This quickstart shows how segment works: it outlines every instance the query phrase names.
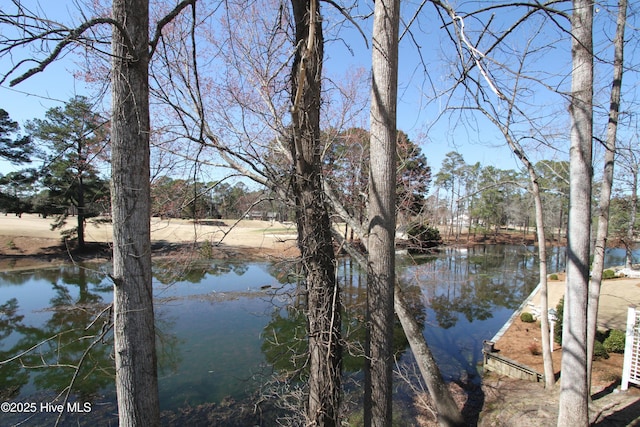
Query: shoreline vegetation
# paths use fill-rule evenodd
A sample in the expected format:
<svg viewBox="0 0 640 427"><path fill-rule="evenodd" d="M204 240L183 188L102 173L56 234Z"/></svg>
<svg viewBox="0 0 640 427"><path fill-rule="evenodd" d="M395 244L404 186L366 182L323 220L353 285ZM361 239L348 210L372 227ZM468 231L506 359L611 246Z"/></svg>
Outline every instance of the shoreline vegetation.
<svg viewBox="0 0 640 427"><path fill-rule="evenodd" d="M250 220L222 220L194 222L189 220L152 218L152 251L154 259L218 259L239 258L248 260L269 259L290 259L298 256L295 225L290 223ZM92 261L108 261L111 256L110 238L111 224L88 222L86 233L87 247L81 252L60 237L60 230L50 231L50 220L26 214L20 218L12 215L0 216L0 269L7 271L48 267L71 262ZM483 399L474 410L480 414L479 426L500 425L556 425L559 388L544 391L543 384L510 379L492 374L484 375L482 389ZM640 418L640 390L634 387L623 393L616 392L620 384L622 355L615 355L609 359L594 364L593 410L592 419L599 426L627 425ZM530 350L539 340L539 325L522 323L518 317L495 345L504 355L541 372L542 358ZM462 233L451 239L446 230L440 229L445 246L495 244L534 245L536 235L516 230L504 230L497 233L475 234ZM640 279L628 283L620 281L618 287L640 289ZM559 375L561 349L557 347L554 353L554 367ZM215 409L210 404L207 408L193 409L192 415ZM564 278L561 273L559 279L550 283L563 288ZM433 426L421 416L420 426ZM549 245L560 246L565 242L553 241Z"/></svg>
<svg viewBox="0 0 640 427"><path fill-rule="evenodd" d="M297 245L295 224L272 221L248 220L213 220L163 219L154 217L151 221L152 235L152 251L154 257L186 256L189 252L211 258L239 256L247 259L278 258L294 258L299 255ZM35 214L24 214L20 217L12 215L0 216L0 267L8 268L7 260L13 260L18 268L22 265L43 262L70 262L86 260L106 260L110 259L111 224L104 219L88 221L86 225L86 247L81 251L76 249L73 241L62 238L60 233L71 228L51 231L51 219L42 218ZM444 246L499 244L532 246L536 244L535 233L519 230L504 230L485 232L464 231L451 234L443 225L440 230ZM563 246L567 241L554 239L547 241L550 246Z"/></svg>

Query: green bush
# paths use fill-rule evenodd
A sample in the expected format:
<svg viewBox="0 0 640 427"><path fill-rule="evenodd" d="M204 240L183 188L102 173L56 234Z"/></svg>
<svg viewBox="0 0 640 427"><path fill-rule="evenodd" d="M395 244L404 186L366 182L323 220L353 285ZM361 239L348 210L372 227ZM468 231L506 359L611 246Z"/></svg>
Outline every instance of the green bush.
<svg viewBox="0 0 640 427"><path fill-rule="evenodd" d="M214 258L214 246L212 242L208 240L206 240L200 245L199 250L200 259L201 258L206 259L210 259Z"/></svg>
<svg viewBox="0 0 640 427"><path fill-rule="evenodd" d="M618 330L611 330L608 337L603 342L604 347L608 352L613 353L624 353L625 347L625 340L626 336L625 332Z"/></svg>
<svg viewBox="0 0 640 427"><path fill-rule="evenodd" d="M608 270L604 270L602 274L602 278L603 280L607 280L612 279L616 277L615 271L614 271L610 269L606 269Z"/></svg>
<svg viewBox="0 0 640 427"><path fill-rule="evenodd" d="M533 323L535 320L532 314L528 312L522 312L520 316L521 321L527 323Z"/></svg>
<svg viewBox="0 0 640 427"><path fill-rule="evenodd" d="M594 347L593 360L605 359L609 359L609 355L605 347L602 342L598 341L594 341Z"/></svg>
<svg viewBox="0 0 640 427"><path fill-rule="evenodd" d="M559 279L558 275L554 273L549 276L549 280L559 280Z"/></svg>
<svg viewBox="0 0 640 427"><path fill-rule="evenodd" d="M556 307L557 315L557 319L554 328L554 342L561 344L562 342L562 331L563 317L564 297L558 303Z"/></svg>
<svg viewBox="0 0 640 427"><path fill-rule="evenodd" d="M438 229L425 224L412 224L407 230L407 234L409 242L408 252L413 253L423 253L428 252L432 249L442 244L442 239Z"/></svg>

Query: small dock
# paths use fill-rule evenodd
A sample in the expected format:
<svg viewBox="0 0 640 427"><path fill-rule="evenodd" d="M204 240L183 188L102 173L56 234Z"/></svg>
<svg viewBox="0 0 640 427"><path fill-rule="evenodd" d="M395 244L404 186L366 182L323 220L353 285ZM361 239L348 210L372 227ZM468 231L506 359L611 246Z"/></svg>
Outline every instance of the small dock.
<svg viewBox="0 0 640 427"><path fill-rule="evenodd" d="M542 382L544 378L544 375L525 365L519 363L511 359L501 356L496 352L487 351L483 349L484 365L484 370L487 372L494 372L512 378L536 382Z"/></svg>

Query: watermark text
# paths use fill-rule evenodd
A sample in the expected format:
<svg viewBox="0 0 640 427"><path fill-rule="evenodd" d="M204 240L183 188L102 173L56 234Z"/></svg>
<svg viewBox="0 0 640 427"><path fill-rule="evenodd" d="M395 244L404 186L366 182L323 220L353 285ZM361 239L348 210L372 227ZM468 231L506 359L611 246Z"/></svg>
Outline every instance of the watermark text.
<svg viewBox="0 0 640 427"><path fill-rule="evenodd" d="M13 401L9 402L0 402L0 413L81 413L90 413L92 409L92 406L90 402L80 402L78 401L62 403L46 402L17 402Z"/></svg>

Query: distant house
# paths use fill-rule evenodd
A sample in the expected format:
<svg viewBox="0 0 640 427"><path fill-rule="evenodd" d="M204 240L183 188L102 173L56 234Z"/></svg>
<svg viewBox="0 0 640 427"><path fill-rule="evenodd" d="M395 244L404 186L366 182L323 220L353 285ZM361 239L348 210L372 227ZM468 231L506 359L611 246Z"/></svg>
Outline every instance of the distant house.
<svg viewBox="0 0 640 427"><path fill-rule="evenodd" d="M279 213L277 212L252 211L251 211L245 216L245 218L253 220L260 220L267 221L265 220L271 221L275 221L279 220Z"/></svg>
<svg viewBox="0 0 640 427"><path fill-rule="evenodd" d="M251 211L246 214L245 218L255 220L263 220L265 215L263 211Z"/></svg>

